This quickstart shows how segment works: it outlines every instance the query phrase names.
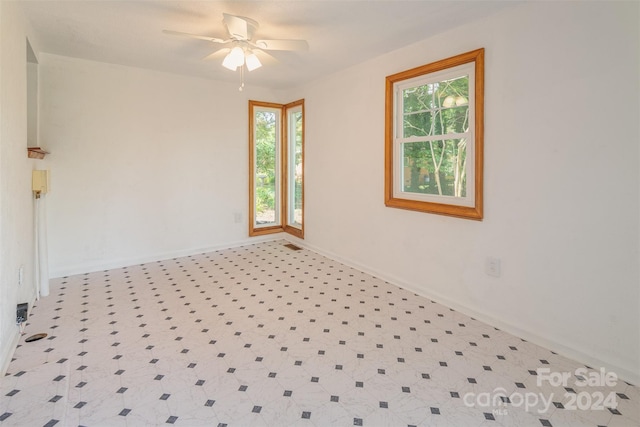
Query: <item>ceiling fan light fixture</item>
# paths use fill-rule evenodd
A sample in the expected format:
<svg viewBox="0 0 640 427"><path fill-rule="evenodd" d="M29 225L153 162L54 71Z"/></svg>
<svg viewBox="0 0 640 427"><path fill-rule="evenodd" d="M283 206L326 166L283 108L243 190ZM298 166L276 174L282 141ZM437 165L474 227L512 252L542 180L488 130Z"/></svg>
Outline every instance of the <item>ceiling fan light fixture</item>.
<svg viewBox="0 0 640 427"><path fill-rule="evenodd" d="M245 57L245 62L248 70L251 71L261 67L262 65L259 59L254 52L249 51L247 55Z"/></svg>
<svg viewBox="0 0 640 427"><path fill-rule="evenodd" d="M245 60L243 48L236 46L230 51L224 59L222 65L226 68L231 69L229 70L235 71L238 67L243 65Z"/></svg>
<svg viewBox="0 0 640 427"><path fill-rule="evenodd" d="M221 50L206 56L205 59L210 59L217 56L217 52L227 52L222 62L222 66L234 72L240 68L241 83L240 91L244 85L244 76L245 66L248 71L252 71L263 66L253 49L264 54L263 50L272 51L306 51L309 47L307 41L303 40L271 39L254 40L254 33L259 27L258 22L250 18L223 13L223 21L227 30L227 38L225 39L170 30L162 30L167 34L203 40L218 44L227 45L230 50Z"/></svg>
<svg viewBox="0 0 640 427"><path fill-rule="evenodd" d="M222 63L223 66L228 69L232 71L236 71L237 67L230 54L228 54L224 59Z"/></svg>

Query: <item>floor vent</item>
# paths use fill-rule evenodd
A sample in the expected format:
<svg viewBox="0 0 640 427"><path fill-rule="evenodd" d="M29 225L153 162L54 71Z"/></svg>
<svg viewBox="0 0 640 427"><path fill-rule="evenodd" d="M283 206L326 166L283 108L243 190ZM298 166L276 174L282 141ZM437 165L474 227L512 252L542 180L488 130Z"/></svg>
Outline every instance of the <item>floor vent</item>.
<svg viewBox="0 0 640 427"><path fill-rule="evenodd" d="M48 336L47 335L46 333L39 333L34 335L33 335L25 339L25 342L31 342L40 340Z"/></svg>
<svg viewBox="0 0 640 427"><path fill-rule="evenodd" d="M302 248L294 244L290 243L286 244L284 246L292 250L293 250L297 251L302 249Z"/></svg>

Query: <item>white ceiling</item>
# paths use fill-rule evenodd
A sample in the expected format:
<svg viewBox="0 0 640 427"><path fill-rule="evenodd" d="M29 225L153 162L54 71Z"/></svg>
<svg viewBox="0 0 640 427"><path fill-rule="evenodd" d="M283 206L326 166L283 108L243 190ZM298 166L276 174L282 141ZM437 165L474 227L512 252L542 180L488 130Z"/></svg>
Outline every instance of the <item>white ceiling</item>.
<svg viewBox="0 0 640 427"><path fill-rule="evenodd" d="M249 17L259 22L260 26L255 35L259 39L306 39L310 47L308 52L270 51L271 57L259 56L265 66L246 75L247 85L257 85L279 89L294 87L473 20L481 18L516 3L505 1L371 1L361 0L337 1L315 0L275 1L183 1L142 0L132 1L91 0L62 1L55 0L33 1L21 0L21 4L38 37L39 50L49 53L218 80L239 82L239 73L222 68L222 56L202 60L220 46L207 41L162 34L163 29L227 38L222 19L222 12Z"/></svg>

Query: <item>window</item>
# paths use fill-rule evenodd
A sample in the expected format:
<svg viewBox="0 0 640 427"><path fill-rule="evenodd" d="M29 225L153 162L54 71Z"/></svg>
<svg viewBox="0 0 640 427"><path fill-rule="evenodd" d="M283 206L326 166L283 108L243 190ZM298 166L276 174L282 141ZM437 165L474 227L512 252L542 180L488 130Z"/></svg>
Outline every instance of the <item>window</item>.
<svg viewBox="0 0 640 427"><path fill-rule="evenodd" d="M385 206L481 220L483 215L483 114L484 92L484 48L386 77L385 146Z"/></svg>
<svg viewBox="0 0 640 427"><path fill-rule="evenodd" d="M303 147L304 143L303 100L285 105L287 124L285 138L286 147L285 154L286 158L285 165L285 170L287 174L286 189L287 187L287 196L285 200L285 210L286 214L285 231L302 238L303 236L303 174Z"/></svg>
<svg viewBox="0 0 640 427"><path fill-rule="evenodd" d="M304 173L304 101L300 100L286 105L255 101L249 101L250 193L250 222L249 235L254 236L284 231L303 239L304 195L303 177Z"/></svg>
<svg viewBox="0 0 640 427"><path fill-rule="evenodd" d="M249 101L252 112L250 119L251 133L250 143L251 172L250 176L252 201L251 208L252 231L256 234L265 234L269 232L281 231L282 225L280 211L281 164L280 160L281 156L281 108L278 104L261 103Z"/></svg>

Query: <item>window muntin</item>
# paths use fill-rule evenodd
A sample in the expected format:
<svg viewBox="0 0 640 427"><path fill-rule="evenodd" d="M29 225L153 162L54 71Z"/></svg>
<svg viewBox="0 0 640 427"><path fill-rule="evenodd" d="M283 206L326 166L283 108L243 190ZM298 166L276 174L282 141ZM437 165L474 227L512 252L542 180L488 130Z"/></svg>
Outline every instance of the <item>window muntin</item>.
<svg viewBox="0 0 640 427"><path fill-rule="evenodd" d="M437 213L475 219L482 219L482 161L483 99L483 49L471 52L387 77L385 187L385 202L387 206Z"/></svg>

